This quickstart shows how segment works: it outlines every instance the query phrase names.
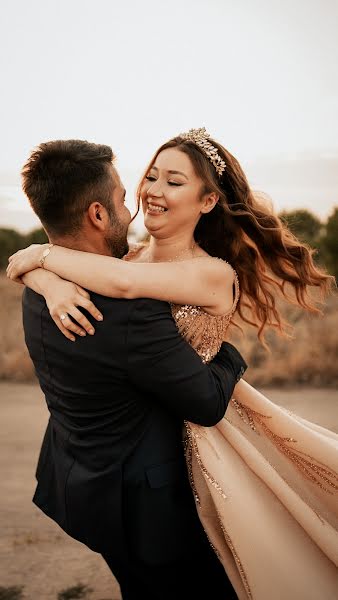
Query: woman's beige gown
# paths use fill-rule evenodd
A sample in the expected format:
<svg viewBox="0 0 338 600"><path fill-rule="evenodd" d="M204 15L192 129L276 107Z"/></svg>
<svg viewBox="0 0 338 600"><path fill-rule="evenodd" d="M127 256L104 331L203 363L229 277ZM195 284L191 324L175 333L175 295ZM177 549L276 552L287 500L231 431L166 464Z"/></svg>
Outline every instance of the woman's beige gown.
<svg viewBox="0 0 338 600"><path fill-rule="evenodd" d="M210 542L227 572L240 600L338 600L338 435L277 406L242 379L236 386L224 418L215 426L207 428L186 422L186 455L191 484L200 518ZM211 360L219 350L236 307L239 295L238 281L236 276L236 297L230 314L222 316L211 316L198 307L172 305L172 312L180 332L199 354L204 362Z"/></svg>
<svg viewBox="0 0 338 600"><path fill-rule="evenodd" d="M211 544L227 572L240 600L338 600L338 435L277 406L242 379L236 386L225 416L215 427L204 427L189 423L185 423L185 442L188 470L199 516ZM227 315L211 316L197 306L172 305L172 313L180 332L199 354L204 362L208 362L215 356L224 340L239 297L238 279L236 274L236 292L233 307ZM127 259L136 255L132 250Z"/></svg>

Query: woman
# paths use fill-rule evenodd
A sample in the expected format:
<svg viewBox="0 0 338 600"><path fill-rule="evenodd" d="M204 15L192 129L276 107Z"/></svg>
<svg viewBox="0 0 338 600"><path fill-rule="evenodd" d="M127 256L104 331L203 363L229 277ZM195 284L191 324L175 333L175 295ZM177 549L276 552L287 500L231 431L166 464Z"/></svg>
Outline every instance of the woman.
<svg viewBox="0 0 338 600"><path fill-rule="evenodd" d="M315 285L325 294L333 279L314 265L310 250L296 239L274 215L256 201L238 162L226 149L210 138L203 128L180 135L159 148L141 181L138 192L150 237L150 244L133 249L124 261L58 247L33 246L11 257L8 274L13 279L42 265L59 276L87 289L112 297L151 297L171 302L173 315L182 334L207 363L216 353L236 312L239 318L257 326L259 337L264 344L264 332L267 327L285 328L275 301L275 290L291 301L291 291L295 294L296 302L306 310L317 311L308 294L308 289ZM336 597L337 534L338 436L276 406L242 379L237 385L225 417L217 426L208 429L186 422L186 448L188 468L200 518L211 543L223 564L240 599L276 600L290 598L299 600ZM72 321L71 315L89 332L92 326L87 319L80 317L77 306L84 306L98 319L97 312L82 290L60 280L52 286L44 279L45 273L42 269L25 276L25 282L44 295L56 324L67 337L81 332L81 327Z"/></svg>

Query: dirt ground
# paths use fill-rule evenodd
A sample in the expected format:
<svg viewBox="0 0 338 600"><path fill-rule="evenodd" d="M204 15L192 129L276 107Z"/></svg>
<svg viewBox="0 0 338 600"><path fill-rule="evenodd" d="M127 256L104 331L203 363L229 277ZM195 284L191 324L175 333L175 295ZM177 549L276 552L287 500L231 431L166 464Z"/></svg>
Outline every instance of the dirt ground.
<svg viewBox="0 0 338 600"><path fill-rule="evenodd" d="M0 452L1 481L0 486L0 532L0 587L23 586L23 596L24 600L56 600L61 591L81 584L92 588L92 593L85 595L68 594L68 599L87 598L91 600L121 600L119 587L101 557L66 535L58 526L39 511L31 501L35 487L34 474L39 450L48 416L42 394L37 384L0 383L0 417L1 421ZM338 391L330 389L301 389L292 390L265 390L266 395L272 400L296 413L338 433ZM9 594L6 598L20 598Z"/></svg>

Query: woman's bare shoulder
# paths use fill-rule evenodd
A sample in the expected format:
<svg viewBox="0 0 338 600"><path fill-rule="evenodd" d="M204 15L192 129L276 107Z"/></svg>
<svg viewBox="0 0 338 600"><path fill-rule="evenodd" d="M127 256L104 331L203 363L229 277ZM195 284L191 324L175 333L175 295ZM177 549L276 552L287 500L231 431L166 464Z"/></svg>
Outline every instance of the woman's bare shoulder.
<svg viewBox="0 0 338 600"><path fill-rule="evenodd" d="M232 284L234 280L235 276L235 271L231 264L227 262L227 261L217 257L213 257L207 254L195 258L200 259L204 259L199 261L199 267L202 267L205 273L208 274L211 281L218 281L221 283L228 283Z"/></svg>
<svg viewBox="0 0 338 600"><path fill-rule="evenodd" d="M228 313L232 309L235 297L234 294L234 285L236 285L237 277L235 270L228 262L222 259L213 257L206 255L203 260L198 261L202 270L202 276L205 287L210 290L210 295L214 300L214 305L212 309L205 307L206 311L214 315L223 315Z"/></svg>

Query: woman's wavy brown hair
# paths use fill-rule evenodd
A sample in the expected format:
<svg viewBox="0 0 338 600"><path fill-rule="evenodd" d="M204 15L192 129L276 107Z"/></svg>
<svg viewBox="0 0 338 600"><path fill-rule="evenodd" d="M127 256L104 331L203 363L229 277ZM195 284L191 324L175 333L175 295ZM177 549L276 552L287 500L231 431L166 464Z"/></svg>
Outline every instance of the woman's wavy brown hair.
<svg viewBox="0 0 338 600"><path fill-rule="evenodd" d="M289 324L283 319L276 303L276 290L290 302L296 304L313 313L320 313L320 305L331 289L335 279L314 263L313 258L314 250L296 238L287 227L258 196L254 194L239 163L234 156L221 145L211 138L209 140L226 164L226 168L221 177L218 176L214 167L196 144L179 136L163 144L156 152L141 180L137 190L138 212L140 205L140 197L143 181L160 152L169 148L176 148L189 156L195 171L203 183L202 194L214 192L220 197L212 212L202 215L195 229L194 236L196 243L210 255L228 261L234 268L238 275L241 293L237 311L242 320L256 327L260 341L265 345L264 333L265 327L273 327L286 336ZM316 302L309 293L309 288L316 286L321 292Z"/></svg>

